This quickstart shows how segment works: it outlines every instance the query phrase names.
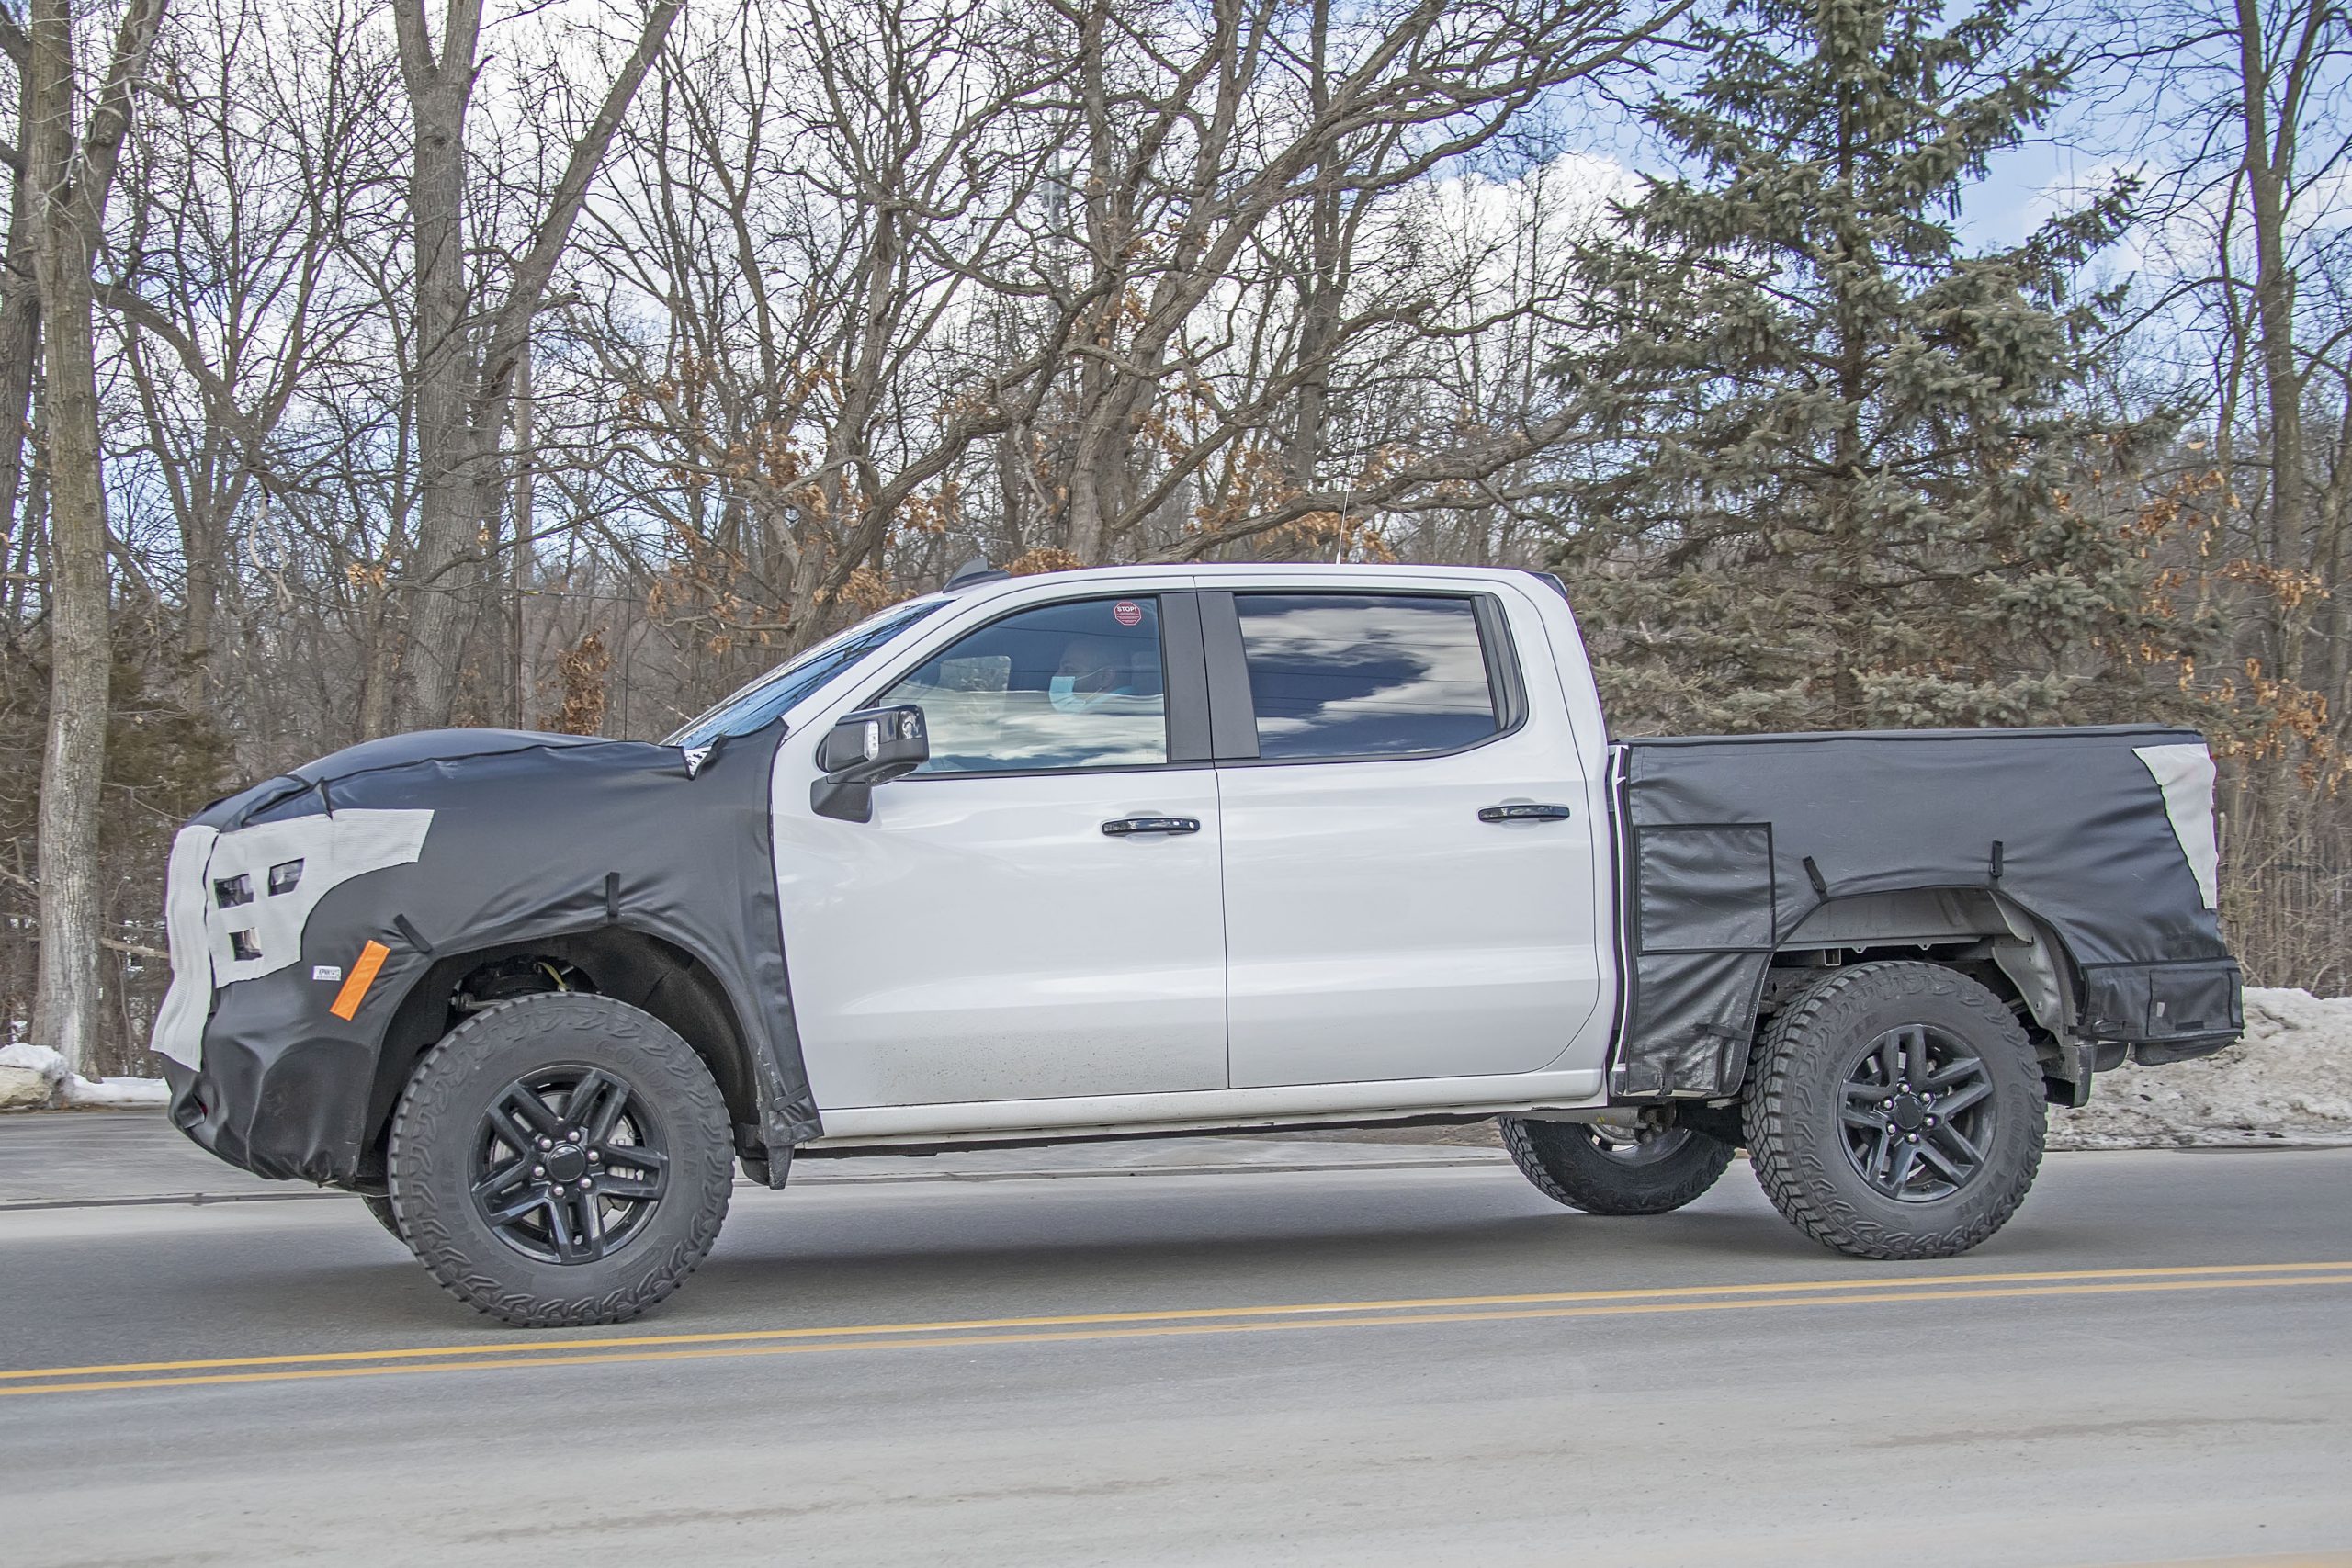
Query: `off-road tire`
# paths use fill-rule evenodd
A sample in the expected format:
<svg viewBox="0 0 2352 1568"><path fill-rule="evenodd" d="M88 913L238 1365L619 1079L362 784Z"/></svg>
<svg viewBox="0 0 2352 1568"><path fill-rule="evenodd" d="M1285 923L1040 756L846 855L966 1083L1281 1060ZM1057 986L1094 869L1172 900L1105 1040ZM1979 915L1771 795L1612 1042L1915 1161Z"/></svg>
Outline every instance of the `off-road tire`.
<svg viewBox="0 0 2352 1568"><path fill-rule="evenodd" d="M1522 1174L1538 1190L1559 1203L1593 1214L1617 1216L1655 1215L1677 1210L1700 1197L1716 1182L1734 1157L1734 1146L1690 1128L1663 1128L1649 1151L1633 1156L1609 1152L1585 1124L1498 1118L1501 1139Z"/></svg>
<svg viewBox="0 0 2352 1568"><path fill-rule="evenodd" d="M1851 1256L1882 1259L1935 1258L1962 1254L1988 1239L2014 1214L2037 1176L2046 1137L2043 1085L2034 1049L2010 1010L1980 982L1947 967L1922 962L1875 962L1836 970L1777 1013L1759 1043L1743 1109L1749 1157L1766 1194L1784 1216L1809 1237ZM1848 1154L1841 1118L1848 1063L1886 1031L1922 1024L1957 1038L1977 1053L1991 1084L1995 1119L1977 1176L1957 1190L1930 1201L1902 1201L1872 1188Z"/></svg>
<svg viewBox="0 0 2352 1568"><path fill-rule="evenodd" d="M608 998L573 992L523 997L483 1009L447 1035L420 1063L396 1108L389 1142L389 1187L401 1233L437 1280L462 1302L513 1326L611 1325L635 1318L671 1294L697 1267L715 1242L729 1206L734 1164L727 1107L707 1066L683 1039L651 1015ZM662 1126L669 1157L669 1186L643 1228L603 1258L570 1264L537 1260L506 1245L482 1216L469 1189L474 1134L492 1098L519 1077L558 1065L594 1067L616 1076L645 1100Z"/></svg>

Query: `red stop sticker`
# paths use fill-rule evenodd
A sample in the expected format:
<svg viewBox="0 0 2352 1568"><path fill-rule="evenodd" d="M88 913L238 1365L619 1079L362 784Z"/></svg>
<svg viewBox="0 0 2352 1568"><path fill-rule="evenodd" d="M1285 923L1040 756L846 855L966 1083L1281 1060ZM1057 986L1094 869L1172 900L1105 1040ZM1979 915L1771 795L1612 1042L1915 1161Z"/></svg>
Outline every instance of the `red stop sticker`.
<svg viewBox="0 0 2352 1568"><path fill-rule="evenodd" d="M1142 608L1134 602L1122 600L1114 604L1113 613L1115 620L1123 626L1132 627L1139 625L1143 617Z"/></svg>

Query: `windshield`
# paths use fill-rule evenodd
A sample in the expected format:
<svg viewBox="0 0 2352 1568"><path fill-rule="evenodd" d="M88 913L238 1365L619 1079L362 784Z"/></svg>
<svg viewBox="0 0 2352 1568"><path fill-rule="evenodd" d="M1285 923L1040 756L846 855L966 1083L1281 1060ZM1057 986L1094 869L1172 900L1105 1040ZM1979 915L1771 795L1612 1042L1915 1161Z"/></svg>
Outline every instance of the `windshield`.
<svg viewBox="0 0 2352 1568"><path fill-rule="evenodd" d="M892 606L806 651L792 661L746 685L730 697L666 739L665 744L692 749L722 737L740 736L760 728L787 710L831 677L949 601L934 596Z"/></svg>

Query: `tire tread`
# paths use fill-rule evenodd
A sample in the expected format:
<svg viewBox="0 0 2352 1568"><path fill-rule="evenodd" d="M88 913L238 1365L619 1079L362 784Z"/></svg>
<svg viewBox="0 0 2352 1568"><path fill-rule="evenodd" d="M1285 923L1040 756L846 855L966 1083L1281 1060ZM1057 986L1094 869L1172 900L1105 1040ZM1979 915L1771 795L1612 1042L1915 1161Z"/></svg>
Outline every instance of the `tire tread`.
<svg viewBox="0 0 2352 1568"><path fill-rule="evenodd" d="M1543 1146L1549 1139L1543 1124L1513 1117L1498 1118L1502 1142L1523 1176L1543 1194L1562 1205L1596 1214L1627 1216L1661 1214L1681 1208L1711 1190L1727 1168L1736 1151L1717 1139L1695 1132L1685 1148L1696 1156L1680 1160L1683 1170L1680 1179L1638 1191L1607 1181L1605 1170L1587 1171ZM1571 1134L1581 1135L1581 1129L1570 1128Z"/></svg>
<svg viewBox="0 0 2352 1568"><path fill-rule="evenodd" d="M637 1317L671 1295L694 1272L717 1239L731 1194L731 1174L709 1185L695 1203L690 1232L639 1266L628 1284L599 1293L548 1297L514 1289L475 1265L454 1234L428 1182L402 1179L435 1143L452 1114L450 1101L463 1081L459 1062L551 1032L565 1022L562 1001L594 1003L597 1029L611 1038L642 1044L641 1057L650 1070L665 1075L689 1105L722 1130L727 1126L726 1108L708 1069L690 1046L652 1016L625 1003L590 993L541 993L496 1002L468 1018L423 1055L398 1102L390 1129L388 1160L401 1235L440 1286L467 1305L513 1326L545 1327L608 1325Z"/></svg>
<svg viewBox="0 0 2352 1568"><path fill-rule="evenodd" d="M1943 965L1921 962L1880 961L1833 970L1777 1012L1758 1046L1759 1062L1747 1090L1745 1111L1750 1162L1772 1204L1804 1235L1838 1251L1875 1260L1948 1258L1971 1250L2001 1228L2021 1204L2036 1178L2045 1135L2041 1119L2031 1117L2022 1168L1993 1205L1939 1230L1899 1231L1866 1215L1809 1168L1810 1160L1845 1157L1822 1136L1820 1108L1810 1103L1798 1077L1805 1048L1826 1033L1836 1012L1858 1001L1933 993L1959 1002L1981 1018L1993 1037L2030 1057L2031 1047L2009 1010L1983 985ZM1837 1107L1831 1106L1828 1124L1835 1129Z"/></svg>

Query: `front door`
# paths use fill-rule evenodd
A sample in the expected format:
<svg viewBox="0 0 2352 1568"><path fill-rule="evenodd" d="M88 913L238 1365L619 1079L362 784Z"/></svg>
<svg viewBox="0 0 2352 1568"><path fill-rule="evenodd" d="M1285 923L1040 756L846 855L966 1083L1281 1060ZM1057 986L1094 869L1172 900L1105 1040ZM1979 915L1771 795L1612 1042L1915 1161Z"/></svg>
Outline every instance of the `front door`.
<svg viewBox="0 0 2352 1568"><path fill-rule="evenodd" d="M1589 819L1585 777L1539 616L1498 593L1281 592L1204 595L1224 816L1230 1056L1234 1087L1520 1075L1545 1068L1566 1053L1599 1003L1601 962L1593 897L1597 824Z"/></svg>
<svg viewBox="0 0 2352 1568"><path fill-rule="evenodd" d="M812 1089L823 1110L1224 1089L1227 1079L1220 822L1199 680L1200 637L1190 595L1099 596L1016 610L962 636L865 696L871 705L919 704L925 712L932 760L916 773L875 790L871 823L842 823L795 810L796 780L779 789L778 871L794 1002Z"/></svg>

